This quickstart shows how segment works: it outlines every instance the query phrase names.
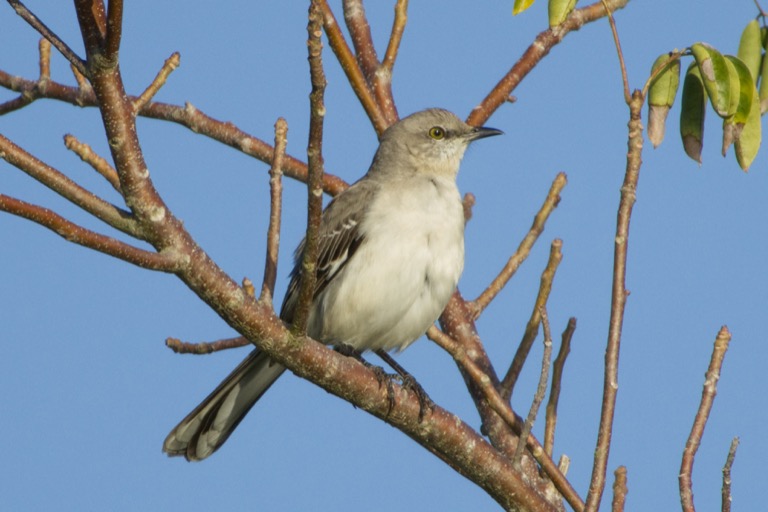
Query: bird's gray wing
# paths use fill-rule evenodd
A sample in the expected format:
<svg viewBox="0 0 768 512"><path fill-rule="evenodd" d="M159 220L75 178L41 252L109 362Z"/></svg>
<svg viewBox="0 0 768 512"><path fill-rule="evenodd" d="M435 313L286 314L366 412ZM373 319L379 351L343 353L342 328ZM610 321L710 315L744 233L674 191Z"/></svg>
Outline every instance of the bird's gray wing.
<svg viewBox="0 0 768 512"><path fill-rule="evenodd" d="M324 211L319 230L319 246L315 285L312 297L317 297L353 256L364 240L359 226L368 207L377 184L369 180L362 179L331 201ZM304 254L305 240L301 241L294 254L294 267L291 273L289 285L281 309L281 318L288 323L292 323L303 276L301 262Z"/></svg>

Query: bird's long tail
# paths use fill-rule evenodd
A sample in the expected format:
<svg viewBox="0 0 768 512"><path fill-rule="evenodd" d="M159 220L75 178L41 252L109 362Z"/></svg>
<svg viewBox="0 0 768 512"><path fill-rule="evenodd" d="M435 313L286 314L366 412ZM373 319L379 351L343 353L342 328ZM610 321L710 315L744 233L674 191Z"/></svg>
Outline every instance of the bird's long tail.
<svg viewBox="0 0 768 512"><path fill-rule="evenodd" d="M202 460L214 453L227 439L252 407L286 369L282 366L273 362L268 355L256 348L227 376L211 394L207 397L174 428L167 437L163 445L163 451L170 456L184 456L189 462Z"/></svg>

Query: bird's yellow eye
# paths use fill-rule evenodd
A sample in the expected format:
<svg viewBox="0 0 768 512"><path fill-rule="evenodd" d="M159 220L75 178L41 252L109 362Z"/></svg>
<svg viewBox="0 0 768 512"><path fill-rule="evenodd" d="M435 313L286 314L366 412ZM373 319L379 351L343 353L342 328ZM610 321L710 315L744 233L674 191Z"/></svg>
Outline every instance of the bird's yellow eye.
<svg viewBox="0 0 768 512"><path fill-rule="evenodd" d="M428 134L429 132L429 136L435 140L440 140L444 138L445 136L445 131L442 127L438 126L433 126L435 127L430 128Z"/></svg>

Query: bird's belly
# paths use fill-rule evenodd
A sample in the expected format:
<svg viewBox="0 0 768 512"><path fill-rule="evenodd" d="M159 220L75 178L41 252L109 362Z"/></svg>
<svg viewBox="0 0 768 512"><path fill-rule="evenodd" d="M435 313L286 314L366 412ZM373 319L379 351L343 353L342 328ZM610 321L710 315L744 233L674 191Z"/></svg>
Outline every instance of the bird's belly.
<svg viewBox="0 0 768 512"><path fill-rule="evenodd" d="M463 267L463 219L457 224L455 217L448 219L426 214L421 216L413 216L408 223L384 222L374 229L342 271L347 274L327 287L310 320L312 334L328 344L345 344L360 350L401 350L418 338L431 326L443 310L456 286Z"/></svg>

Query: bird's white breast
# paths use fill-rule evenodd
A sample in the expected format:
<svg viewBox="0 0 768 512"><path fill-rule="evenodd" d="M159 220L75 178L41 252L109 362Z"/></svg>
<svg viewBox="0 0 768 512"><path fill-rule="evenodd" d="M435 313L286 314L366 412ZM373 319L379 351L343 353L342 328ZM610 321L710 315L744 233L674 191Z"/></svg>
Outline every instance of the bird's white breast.
<svg viewBox="0 0 768 512"><path fill-rule="evenodd" d="M318 332L310 333L328 344L345 344L361 350L401 350L421 336L436 320L452 295L463 269L464 255L464 217L460 196L453 178L430 178L416 179L410 177L402 187L388 186L377 194L360 226L365 240L341 272L347 274L343 279L335 278L316 303L310 322Z"/></svg>

